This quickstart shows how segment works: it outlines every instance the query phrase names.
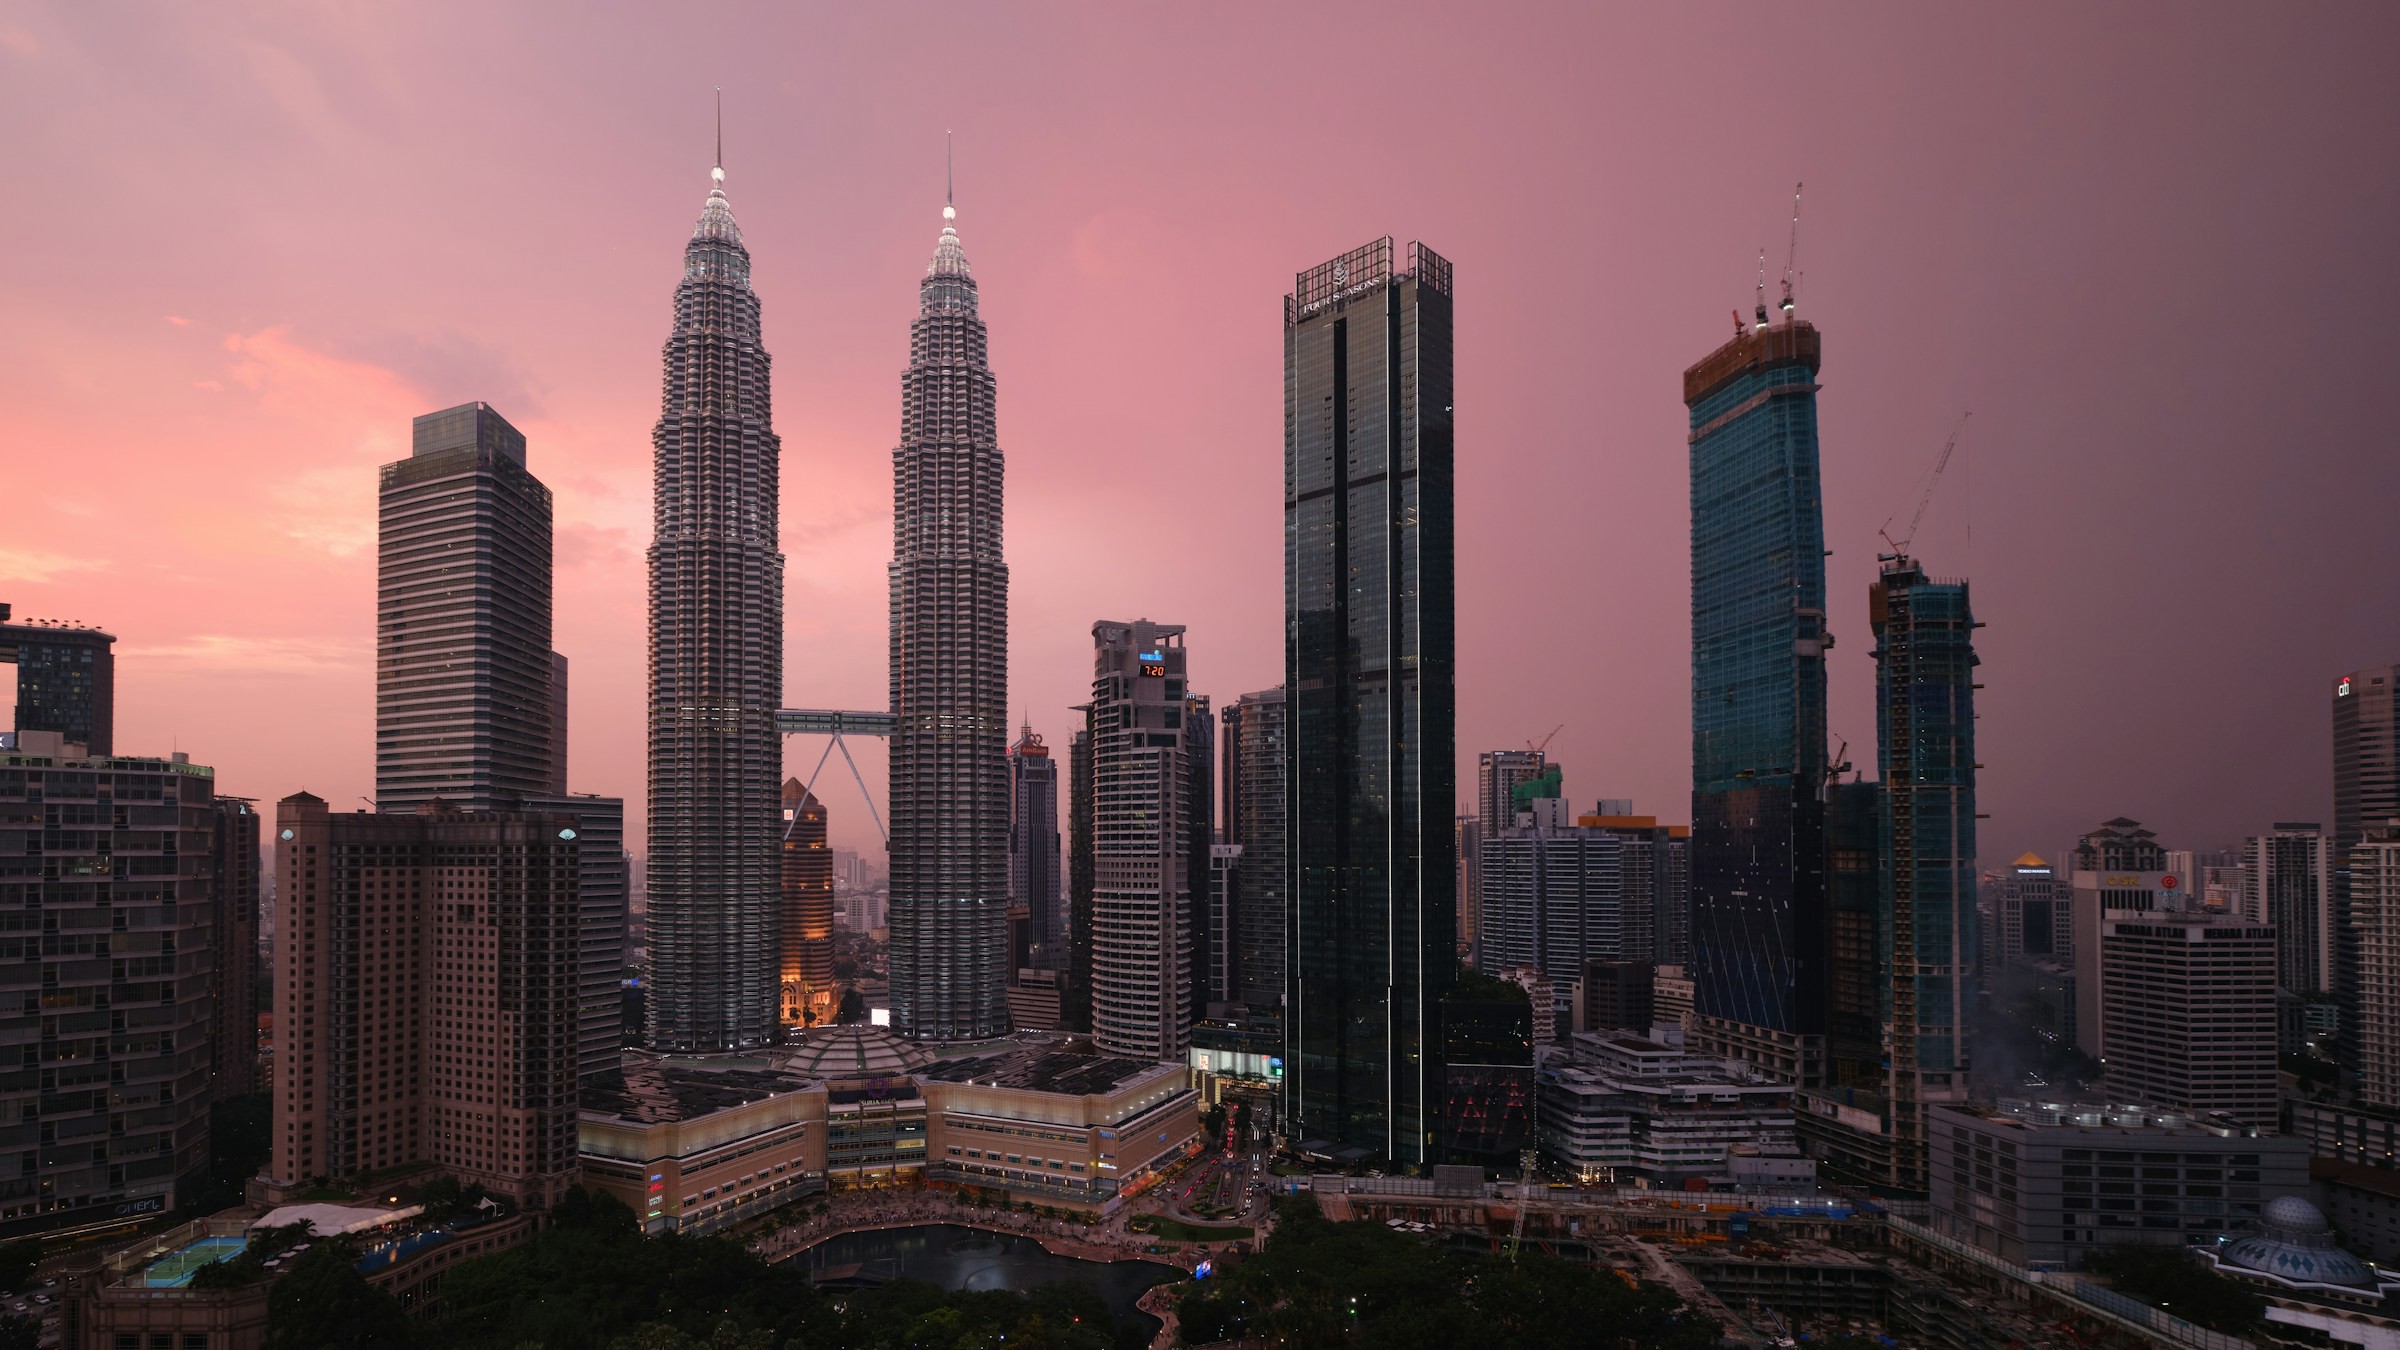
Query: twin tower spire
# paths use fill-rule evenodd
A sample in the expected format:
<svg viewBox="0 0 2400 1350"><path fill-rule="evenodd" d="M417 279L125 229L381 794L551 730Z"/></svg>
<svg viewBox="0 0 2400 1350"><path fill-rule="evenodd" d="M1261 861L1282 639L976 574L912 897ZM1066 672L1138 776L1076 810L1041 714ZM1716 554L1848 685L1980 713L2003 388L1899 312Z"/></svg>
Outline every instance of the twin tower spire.
<svg viewBox="0 0 2400 1350"><path fill-rule="evenodd" d="M955 228L954 157L951 133L945 131L945 205L942 212L944 225L928 275L970 275ZM714 162L710 198L704 212L696 238L711 232L711 217L721 215L722 221L715 227L738 243L740 237L723 190L724 180L722 92L720 88L716 93Z"/></svg>

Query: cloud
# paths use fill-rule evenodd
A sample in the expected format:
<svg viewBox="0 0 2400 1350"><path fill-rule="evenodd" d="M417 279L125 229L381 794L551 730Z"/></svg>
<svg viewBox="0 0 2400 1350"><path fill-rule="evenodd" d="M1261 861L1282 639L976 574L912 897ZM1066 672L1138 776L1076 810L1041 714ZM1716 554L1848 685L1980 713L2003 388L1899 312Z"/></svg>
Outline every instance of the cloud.
<svg viewBox="0 0 2400 1350"><path fill-rule="evenodd" d="M26 58L34 58L40 54L39 44L33 36L21 29L0 26L0 47Z"/></svg>
<svg viewBox="0 0 2400 1350"><path fill-rule="evenodd" d="M377 541L376 475L354 464L310 469L278 479L268 492L281 511L273 528L304 547L346 558L365 551Z"/></svg>
<svg viewBox="0 0 2400 1350"><path fill-rule="evenodd" d="M249 637L220 634L198 634L161 646L119 646L119 657L188 670L264 675L318 675L356 670L367 664L366 642L302 637Z"/></svg>
<svg viewBox="0 0 2400 1350"><path fill-rule="evenodd" d="M110 565L103 560L80 558L35 548L0 547L0 580L46 582L57 576L70 572L104 570Z"/></svg>
<svg viewBox="0 0 2400 1350"><path fill-rule="evenodd" d="M630 540L630 531L624 528L577 523L566 523L555 526L553 536L554 565L562 569L599 565L617 565L632 561L636 555Z"/></svg>
<svg viewBox="0 0 2400 1350"><path fill-rule="evenodd" d="M188 318L177 315L165 315L165 321L169 324L180 328L189 326L191 322Z"/></svg>
<svg viewBox="0 0 2400 1350"><path fill-rule="evenodd" d="M488 403L518 425L540 417L545 410L531 380L506 353L451 331L420 333L389 331L339 340L332 345L343 357L385 369L425 394L428 409L475 401Z"/></svg>

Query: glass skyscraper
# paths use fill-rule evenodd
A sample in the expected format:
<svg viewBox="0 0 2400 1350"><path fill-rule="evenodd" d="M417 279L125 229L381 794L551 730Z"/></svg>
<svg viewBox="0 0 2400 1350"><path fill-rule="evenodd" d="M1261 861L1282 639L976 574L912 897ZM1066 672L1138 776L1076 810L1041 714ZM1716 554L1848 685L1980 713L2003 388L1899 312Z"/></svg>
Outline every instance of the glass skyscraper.
<svg viewBox="0 0 2400 1350"><path fill-rule="evenodd" d="M1285 302L1287 811L1289 842L1286 1108L1294 1137L1360 1149L1402 1165L1431 1162L1443 1080L1437 1007L1455 972L1452 266L1413 242L1399 271L1388 236L1301 273Z"/></svg>
<svg viewBox="0 0 2400 1350"><path fill-rule="evenodd" d="M1064 921L1058 766L1043 739L1027 723L1009 750L1010 827L1009 842L1011 904L1026 911L1025 950L1012 953L1011 960L1021 966L1052 970L1064 969Z"/></svg>
<svg viewBox="0 0 2400 1350"><path fill-rule="evenodd" d="M1914 559L1888 558L1870 592L1870 620L1875 639L1879 776L1882 782L1881 836L1883 915L1889 934L1890 988L1888 1011L1890 1125L1895 1185L1916 1189L1927 1185L1927 1107L1966 1100L1969 1068L1968 1023L1978 956L1973 621L1966 582L1930 580Z"/></svg>
<svg viewBox="0 0 2400 1350"><path fill-rule="evenodd" d="M1009 792L1007 742L1008 572L1003 553L1003 459L994 428L996 393L977 291L948 205L937 249L920 283L920 312L911 329L911 362L903 378L903 438L894 453L894 552L889 571L890 693L892 710L889 959L892 1024L903 1036L932 1040L977 1039L1008 1031Z"/></svg>
<svg viewBox="0 0 2400 1350"><path fill-rule="evenodd" d="M1826 996L1825 784L1826 780L1825 579L1815 397L1821 342L1812 324L1791 321L1738 335L1683 375L1690 430L1693 746L1691 971L1699 1036L1710 1049L1759 1064L1797 1083L1821 1077Z"/></svg>
<svg viewBox="0 0 2400 1350"><path fill-rule="evenodd" d="M721 166L687 247L664 364L662 413L653 433L655 541L648 554L651 604L647 896L652 975L647 1004L652 1047L664 1051L719 1051L770 1044L778 1036L779 874L781 740L773 721L782 693L784 559L779 551L779 439L772 429L769 394L770 359L761 342L760 301L751 285L750 258L724 192Z"/></svg>

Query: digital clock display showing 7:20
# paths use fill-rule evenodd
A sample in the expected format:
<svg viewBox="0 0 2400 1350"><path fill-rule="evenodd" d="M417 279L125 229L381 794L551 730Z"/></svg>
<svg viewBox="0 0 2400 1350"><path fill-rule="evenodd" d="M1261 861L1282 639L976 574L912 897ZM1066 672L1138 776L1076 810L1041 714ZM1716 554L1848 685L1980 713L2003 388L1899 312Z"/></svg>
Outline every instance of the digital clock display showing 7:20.
<svg viewBox="0 0 2400 1350"><path fill-rule="evenodd" d="M1144 677L1166 677L1167 669L1165 662L1143 662L1140 667L1140 674Z"/></svg>

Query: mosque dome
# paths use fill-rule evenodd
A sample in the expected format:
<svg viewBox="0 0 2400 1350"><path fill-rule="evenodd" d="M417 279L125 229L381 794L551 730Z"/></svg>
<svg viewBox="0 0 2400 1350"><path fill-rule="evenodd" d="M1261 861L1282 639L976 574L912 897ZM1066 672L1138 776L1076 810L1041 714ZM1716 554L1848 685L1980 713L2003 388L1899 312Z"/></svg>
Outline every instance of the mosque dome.
<svg viewBox="0 0 2400 1350"><path fill-rule="evenodd" d="M2261 1233L2235 1240L2213 1253L2219 1268L2237 1274L2247 1274L2294 1286L2321 1286L2345 1292L2375 1295L2382 1283L2374 1267L2336 1246L2329 1221L2313 1203L2299 1196L2284 1196L2271 1201L2264 1211Z"/></svg>

